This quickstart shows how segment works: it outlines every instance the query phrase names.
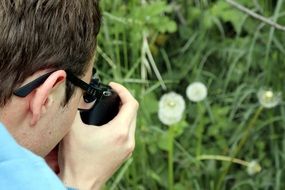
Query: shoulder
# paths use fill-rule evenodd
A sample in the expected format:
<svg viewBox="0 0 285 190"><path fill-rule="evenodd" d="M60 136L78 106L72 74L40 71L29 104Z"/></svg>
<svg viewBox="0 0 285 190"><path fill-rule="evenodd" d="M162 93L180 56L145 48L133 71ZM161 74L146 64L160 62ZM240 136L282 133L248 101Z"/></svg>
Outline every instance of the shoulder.
<svg viewBox="0 0 285 190"><path fill-rule="evenodd" d="M32 190L37 189L48 190L52 189L61 190L65 190L66 189L60 180L47 165L43 158L36 155L18 144L9 133L4 126L0 122L0 187L9 187L9 189L28 189Z"/></svg>

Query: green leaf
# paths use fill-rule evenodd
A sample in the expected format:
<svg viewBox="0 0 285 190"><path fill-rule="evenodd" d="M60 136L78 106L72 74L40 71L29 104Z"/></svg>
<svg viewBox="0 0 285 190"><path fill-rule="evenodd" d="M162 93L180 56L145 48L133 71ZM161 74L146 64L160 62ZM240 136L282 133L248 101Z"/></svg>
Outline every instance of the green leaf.
<svg viewBox="0 0 285 190"><path fill-rule="evenodd" d="M242 21L243 19L246 15L243 13L237 10L227 3L223 1L218 1L220 2L215 3L213 7L211 8L211 12L212 16L217 17L221 19L225 22L229 22L232 23L235 29L235 31L239 33L241 31L242 25L243 24Z"/></svg>
<svg viewBox="0 0 285 190"><path fill-rule="evenodd" d="M163 134L158 137L158 147L162 150L168 151L168 134L169 133L165 132Z"/></svg>
<svg viewBox="0 0 285 190"><path fill-rule="evenodd" d="M147 112L151 114L159 112L158 111L158 100L156 98L154 93L151 93L147 95L142 98L141 100L140 107L141 105L142 109L147 110Z"/></svg>
<svg viewBox="0 0 285 190"><path fill-rule="evenodd" d="M174 137L178 137L183 134L183 133L185 129L188 125L188 123L184 120L181 121L173 126L170 126L174 128L174 133L175 131Z"/></svg>

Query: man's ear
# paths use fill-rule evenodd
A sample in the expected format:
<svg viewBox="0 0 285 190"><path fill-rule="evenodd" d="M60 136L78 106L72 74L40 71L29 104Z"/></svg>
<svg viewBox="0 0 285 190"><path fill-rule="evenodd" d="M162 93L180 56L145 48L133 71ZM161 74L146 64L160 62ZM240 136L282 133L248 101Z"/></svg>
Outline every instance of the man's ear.
<svg viewBox="0 0 285 190"><path fill-rule="evenodd" d="M58 98L53 96L57 93L53 94L53 92L54 92L58 89L61 83L65 81L66 77L66 72L63 70L59 70L54 72L45 80L45 81L42 85L38 87L32 95L31 99L30 100L30 109L29 107L31 114L30 125L33 126L38 122L40 118L52 104L54 100L54 98Z"/></svg>

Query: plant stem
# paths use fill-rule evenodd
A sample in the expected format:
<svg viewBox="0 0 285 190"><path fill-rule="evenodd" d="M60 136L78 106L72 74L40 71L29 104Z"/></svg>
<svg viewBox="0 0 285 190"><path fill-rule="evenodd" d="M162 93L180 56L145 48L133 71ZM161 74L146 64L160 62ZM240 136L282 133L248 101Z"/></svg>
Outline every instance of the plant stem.
<svg viewBox="0 0 285 190"><path fill-rule="evenodd" d="M226 2L227 2L236 8L245 13L253 17L254 18L259 20L279 30L284 31L285 31L285 26L279 24L275 22L270 19L256 13L249 9L245 7L233 0L226 0Z"/></svg>
<svg viewBox="0 0 285 190"><path fill-rule="evenodd" d="M196 157L200 156L201 154L202 141L202 137L204 129L204 125L202 121L201 121L203 113L202 106L199 102L197 104L199 117L198 121L198 125L196 130L197 138L196 154Z"/></svg>
<svg viewBox="0 0 285 190"><path fill-rule="evenodd" d="M233 159L238 155L240 151L243 147L247 140L251 130L254 127L257 120L259 116L263 109L263 107L259 107L256 111L254 115L250 121L246 129L245 130L242 138L239 142L237 146L233 151L233 152L230 157ZM225 181L224 179L226 175L230 169L230 168L232 164L233 160L231 160L231 162L227 165L218 181L217 185L215 189L218 190L222 189L221 188L222 182Z"/></svg>
<svg viewBox="0 0 285 190"><path fill-rule="evenodd" d="M174 182L173 175L174 177L173 167L173 163L174 163L173 159L173 155L174 151L173 150L174 134L174 127L169 127L168 134L168 182L169 190L174 190Z"/></svg>
<svg viewBox="0 0 285 190"><path fill-rule="evenodd" d="M202 156L198 156L197 159L200 160L213 160L226 161L236 163L244 166L248 166L249 164L249 163L243 160L242 160L235 158L219 155L200 155Z"/></svg>
<svg viewBox="0 0 285 190"><path fill-rule="evenodd" d="M272 45L275 29L274 27L271 27L269 34L269 38L266 46L265 63L266 69L269 71L267 76L267 80L266 82L270 81L271 77L272 69L272 65L270 59L270 53L272 49L271 47ZM283 0L278 0L277 3L274 13L273 20L275 22L277 22L280 12L281 8L282 8Z"/></svg>

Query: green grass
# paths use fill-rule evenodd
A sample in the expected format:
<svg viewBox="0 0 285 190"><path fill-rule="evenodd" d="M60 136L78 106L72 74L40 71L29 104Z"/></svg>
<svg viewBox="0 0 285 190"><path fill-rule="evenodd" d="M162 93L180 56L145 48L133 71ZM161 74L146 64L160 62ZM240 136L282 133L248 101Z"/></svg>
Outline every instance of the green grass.
<svg viewBox="0 0 285 190"><path fill-rule="evenodd" d="M131 1L101 1L104 19L99 39L99 47L96 65L104 82L115 81L125 84L139 101L140 106L136 136L136 148L132 158L126 162L108 183L105 189L120 190L159 190L163 189L188 190L253 190L257 189L280 190L285 189L285 137L285 105L283 100L280 105L270 109L260 109L260 104L257 98L257 91L262 87L269 87L276 91L282 91L284 100L285 65L284 61L285 53L285 34L240 12L221 0L178 0L171 4L167 4L167 0ZM158 102L161 96L170 91L174 91L184 96L186 103L186 109L181 122L172 127L164 126L157 117L158 107ZM239 3L285 26L284 0L260 1L252 1L240 0ZM208 94L207 99L198 104L189 101L185 94L186 86L194 81L201 81L208 87ZM241 160L248 162L256 159L262 167L261 172L252 176L248 175L245 166L227 161L212 159L201 160L197 158L204 155L218 155Z"/></svg>

